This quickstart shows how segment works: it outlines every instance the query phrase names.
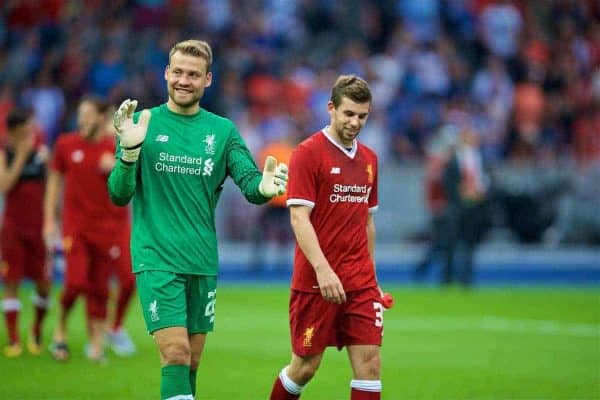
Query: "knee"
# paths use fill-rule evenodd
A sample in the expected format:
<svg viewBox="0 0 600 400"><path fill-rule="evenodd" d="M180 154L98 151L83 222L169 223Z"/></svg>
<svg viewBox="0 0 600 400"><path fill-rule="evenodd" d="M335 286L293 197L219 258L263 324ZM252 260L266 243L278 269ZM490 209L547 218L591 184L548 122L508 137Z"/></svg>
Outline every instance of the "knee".
<svg viewBox="0 0 600 400"><path fill-rule="evenodd" d="M311 364L304 364L306 365L302 365L298 372L300 377L300 381L305 383L311 380L314 376L318 368L319 367Z"/></svg>
<svg viewBox="0 0 600 400"><path fill-rule="evenodd" d="M165 341L160 347L160 351L162 360L165 365L190 365L191 355L190 346L188 342L181 338L175 338Z"/></svg>
<svg viewBox="0 0 600 400"><path fill-rule="evenodd" d="M381 371L381 359L380 352L369 352L364 354L359 360L360 365L356 366L356 379L372 380L376 380L380 378Z"/></svg>
<svg viewBox="0 0 600 400"><path fill-rule="evenodd" d="M287 372L289 378L297 384L303 386L309 382L314 376L319 366L320 360L312 360L304 361L297 363L293 363L288 367Z"/></svg>

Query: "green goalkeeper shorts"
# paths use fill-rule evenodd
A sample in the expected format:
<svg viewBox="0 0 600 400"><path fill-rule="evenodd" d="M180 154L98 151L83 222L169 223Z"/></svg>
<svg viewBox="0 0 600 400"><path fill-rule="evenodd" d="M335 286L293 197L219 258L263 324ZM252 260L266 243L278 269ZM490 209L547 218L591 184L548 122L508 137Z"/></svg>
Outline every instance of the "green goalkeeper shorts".
<svg viewBox="0 0 600 400"><path fill-rule="evenodd" d="M189 333L206 333L214 330L217 277L174 273L165 271L153 270L146 270L135 274L139 296L147 329L151 334L157 330L170 327L186 327Z"/></svg>

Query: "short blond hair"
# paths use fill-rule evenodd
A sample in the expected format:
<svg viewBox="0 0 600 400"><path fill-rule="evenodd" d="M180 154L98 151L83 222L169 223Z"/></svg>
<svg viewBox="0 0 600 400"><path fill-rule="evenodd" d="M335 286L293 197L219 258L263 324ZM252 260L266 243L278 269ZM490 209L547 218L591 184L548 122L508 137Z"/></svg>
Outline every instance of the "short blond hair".
<svg viewBox="0 0 600 400"><path fill-rule="evenodd" d="M341 104L343 97L347 97L354 102L359 103L364 103L371 102L372 96L368 83L363 79L355 75L340 75L333 86L330 100L336 108Z"/></svg>
<svg viewBox="0 0 600 400"><path fill-rule="evenodd" d="M207 42L199 40L190 39L188 40L182 41L175 44L171 49L169 55L169 64L174 53L179 52L181 53L203 58L206 62L207 66L207 72L210 71L213 59L212 51L210 46Z"/></svg>

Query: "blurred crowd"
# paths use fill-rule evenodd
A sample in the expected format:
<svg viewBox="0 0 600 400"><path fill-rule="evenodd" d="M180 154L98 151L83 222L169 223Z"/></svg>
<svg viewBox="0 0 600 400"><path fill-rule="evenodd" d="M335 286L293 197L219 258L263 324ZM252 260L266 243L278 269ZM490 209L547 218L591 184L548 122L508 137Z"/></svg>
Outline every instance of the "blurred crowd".
<svg viewBox="0 0 600 400"><path fill-rule="evenodd" d="M15 103L31 107L51 146L60 134L75 128L76 105L84 94L94 93L117 105L126 97L139 99L141 107L153 106L167 100L163 75L170 48L176 41L193 37L210 41L215 54L213 86L206 92L203 107L234 119L253 153L279 139L295 142L327 124L326 106L332 82L339 73L357 73L369 81L375 98L372 113L361 138L378 152L382 164L421 163L427 156L428 143L448 123L473 132L484 164L556 166L565 161L582 177L600 160L600 6L595 0L112 0L5 0L0 11L0 135L4 134L4 116Z"/></svg>

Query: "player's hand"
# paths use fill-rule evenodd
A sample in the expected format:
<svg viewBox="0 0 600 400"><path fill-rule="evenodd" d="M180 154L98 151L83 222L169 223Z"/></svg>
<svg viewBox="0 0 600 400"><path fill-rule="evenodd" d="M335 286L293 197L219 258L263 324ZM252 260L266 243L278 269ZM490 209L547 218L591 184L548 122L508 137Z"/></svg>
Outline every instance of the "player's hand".
<svg viewBox="0 0 600 400"><path fill-rule="evenodd" d="M277 162L277 159L271 156L267 156L264 167L262 179L259 185L259 191L264 197L271 198L285 193L288 179L288 168L286 164Z"/></svg>
<svg viewBox="0 0 600 400"><path fill-rule="evenodd" d="M122 150L121 159L126 162L133 163L137 161L141 147L145 139L149 123L151 118L151 114L149 110L143 110L136 125L133 121L133 115L137 106L137 100L126 99L118 108L113 117L113 122L118 138L119 136L120 144Z"/></svg>
<svg viewBox="0 0 600 400"><path fill-rule="evenodd" d="M344 303L346 300L346 296L341 282L339 278L331 268L328 265L326 268L320 269L316 269L316 275L320 290L323 297L327 301L338 304Z"/></svg>
<svg viewBox="0 0 600 400"><path fill-rule="evenodd" d="M100 171L107 174L111 172L115 165L115 159L114 154L110 153L103 153L100 158L98 166Z"/></svg>
<svg viewBox="0 0 600 400"><path fill-rule="evenodd" d="M22 157L28 157L31 152L33 151L35 143L35 137L33 134L29 134L23 138L15 143L15 155Z"/></svg>

